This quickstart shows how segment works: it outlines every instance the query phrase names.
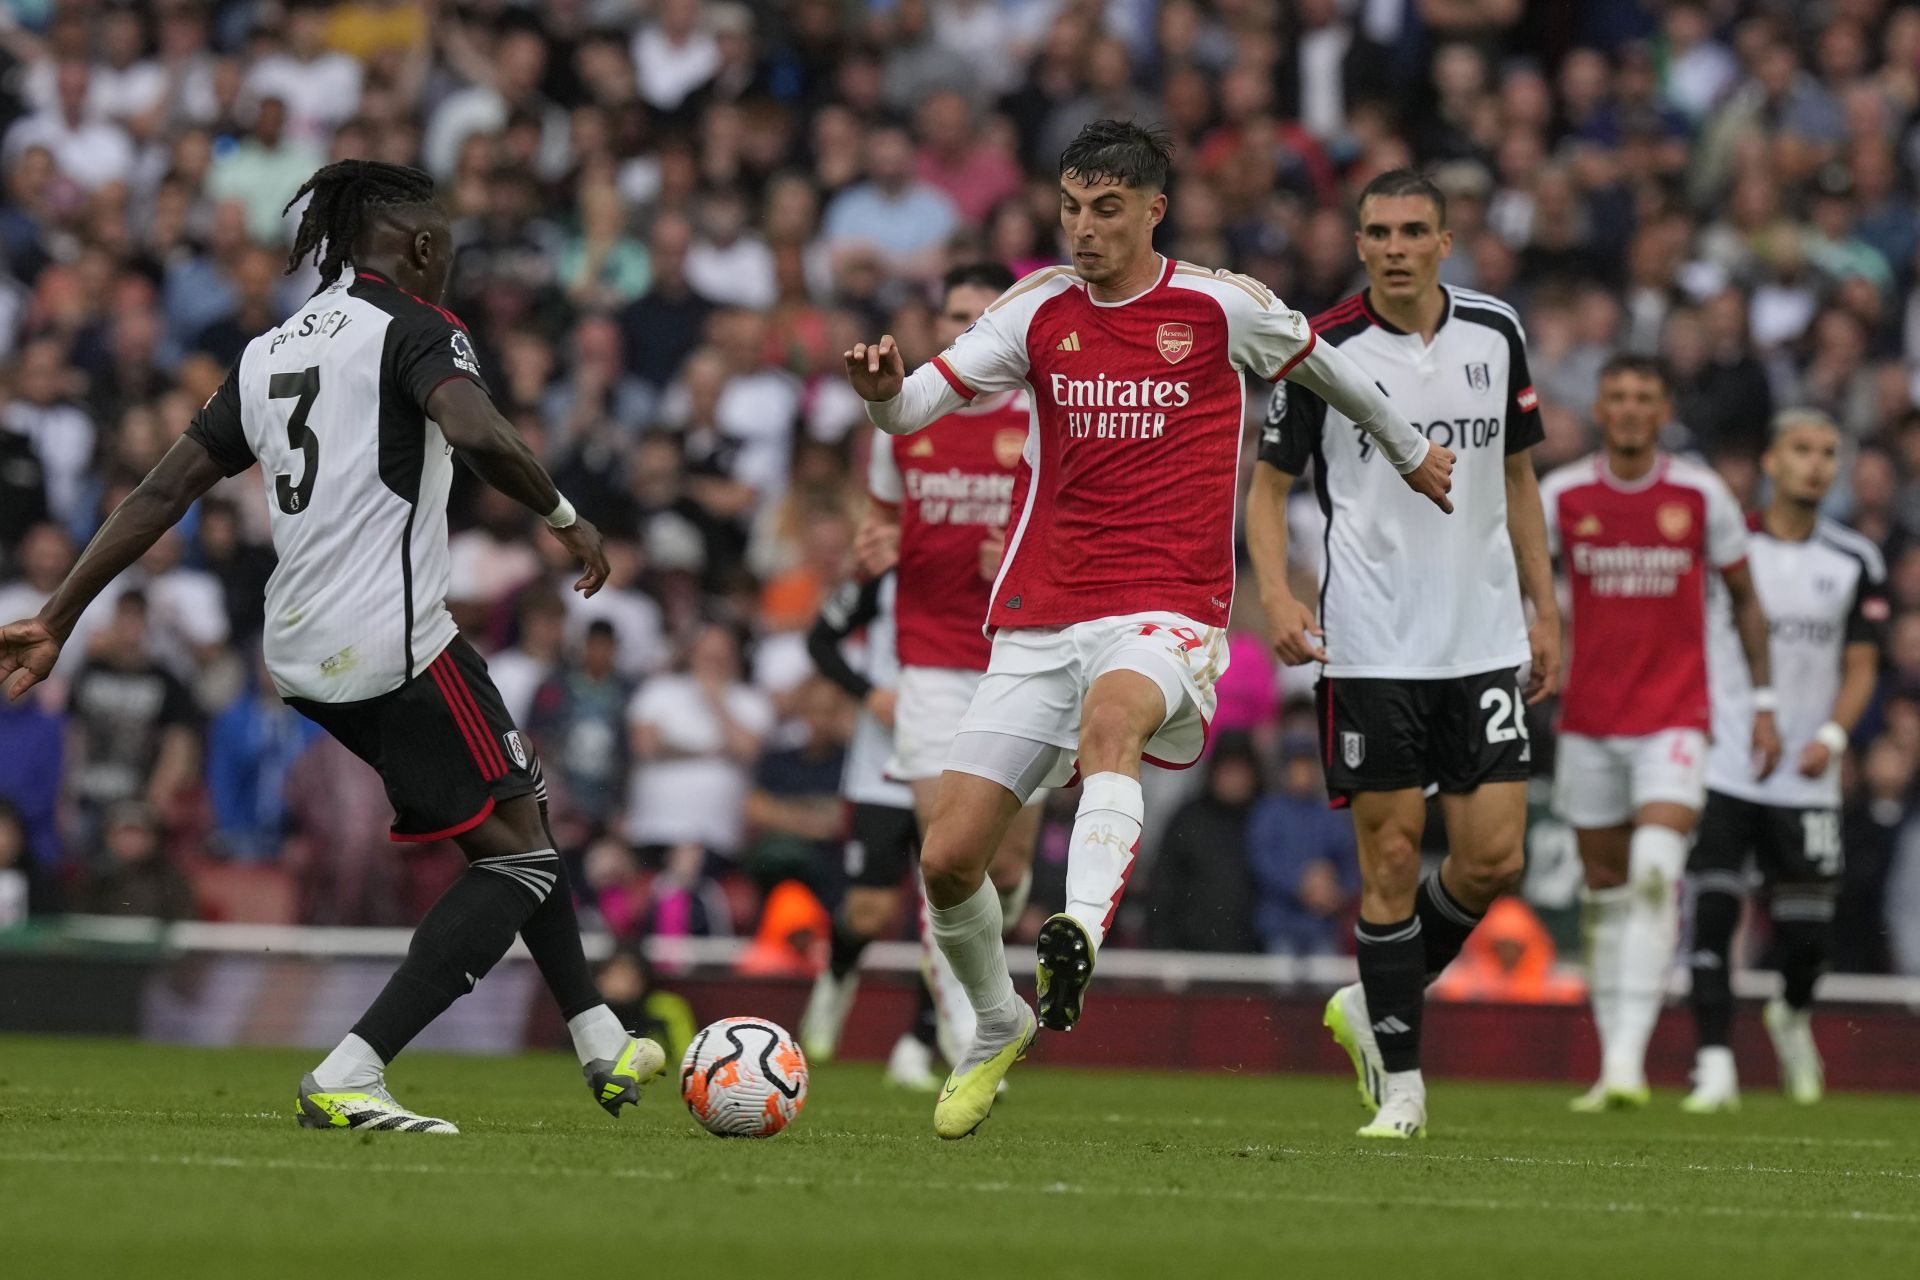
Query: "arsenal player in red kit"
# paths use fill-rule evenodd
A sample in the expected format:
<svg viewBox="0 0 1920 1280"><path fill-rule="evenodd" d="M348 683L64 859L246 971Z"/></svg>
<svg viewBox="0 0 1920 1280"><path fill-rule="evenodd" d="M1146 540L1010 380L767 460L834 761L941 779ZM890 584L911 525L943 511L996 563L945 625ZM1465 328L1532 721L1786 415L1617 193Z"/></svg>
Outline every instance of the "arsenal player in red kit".
<svg viewBox="0 0 1920 1280"><path fill-rule="evenodd" d="M1772 772L1780 750L1769 678L1768 627L1747 566L1747 528L1737 502L1714 471L1659 451L1658 439L1671 414L1664 370L1648 356L1618 355L1602 369L1595 415L1604 441L1601 453L1552 473L1541 485L1549 539L1571 585L1571 655L1563 697L1556 769L1556 808L1575 829L1586 874L1590 992L1602 1049L1602 1078L1574 1109L1596 1111L1644 1105L1649 1098L1643 1059L1661 1004L1678 934L1678 884L1685 868L1690 833L1705 801L1709 696L1706 644L1707 574L1717 571L1725 581L1753 686L1752 752L1757 777Z"/></svg>
<svg viewBox="0 0 1920 1280"><path fill-rule="evenodd" d="M985 871L1011 820L1036 788L1063 783L1077 768L1084 785L1069 850L1066 910L1048 920L1038 940L1039 1021L1056 1031L1072 1028L1140 838L1142 759L1182 767L1200 757L1226 656L1225 630L1234 582L1234 528L1247 374L1306 385L1353 421L1408 484L1447 510L1453 454L1417 433L1368 377L1255 280L1173 261L1152 250L1152 229L1165 217L1170 148L1164 134L1120 121L1086 126L1060 157L1060 212L1074 265L1037 271L1006 292L948 349L908 377L891 336L847 351L848 377L882 431L907 436L985 395L1025 389L1032 401L1007 543L990 595L991 658L951 748L921 856L932 932L974 1005L978 1031L935 1104L936 1133L963 1138L988 1116L998 1085L1035 1035L1036 1013L1015 995L1001 942L1001 909Z"/></svg>

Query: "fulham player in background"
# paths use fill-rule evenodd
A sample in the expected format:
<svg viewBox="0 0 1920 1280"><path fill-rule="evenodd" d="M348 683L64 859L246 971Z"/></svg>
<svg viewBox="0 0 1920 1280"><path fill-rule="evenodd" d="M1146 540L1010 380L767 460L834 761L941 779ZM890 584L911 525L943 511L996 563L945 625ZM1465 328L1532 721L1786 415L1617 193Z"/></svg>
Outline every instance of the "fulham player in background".
<svg viewBox="0 0 1920 1280"><path fill-rule="evenodd" d="M1880 630L1889 613L1883 559L1871 540L1817 514L1838 470L1841 434L1833 422L1818 412L1796 408L1778 415L1762 464L1771 485L1770 501L1750 536L1748 565L1769 621L1783 765L1766 778L1754 778L1743 748L1755 701L1725 591L1712 592L1709 649L1714 734L1708 757L1708 798L1689 866L1693 912L1691 1000L1699 1042L1693 1091L1682 1106L1692 1112L1724 1112L1738 1107L1738 1084L1730 1037L1734 1006L1730 982L1730 946L1747 893L1749 858L1756 862L1763 882L1783 989L1762 1013L1789 1096L1799 1103L1818 1102L1824 1091L1822 1062L1811 1033L1810 1012L1816 982L1825 967L1836 892L1842 865L1840 771L1850 734L1873 696L1879 664Z"/></svg>
<svg viewBox="0 0 1920 1280"><path fill-rule="evenodd" d="M1679 931L1678 883L1686 865L1689 838L1705 800L1709 701L1706 649L1706 597L1710 570L1724 581L1752 686L1753 715L1739 738L1752 749L1747 768L1756 779L1771 774L1780 756L1765 618L1747 562L1748 534L1737 502L1714 471L1659 450L1658 437L1672 415L1665 372L1652 357L1620 354L1602 368L1595 414L1604 444L1600 453L1554 472L1541 485L1550 540L1571 586L1571 643L1556 762L1556 806L1575 831L1586 880L1589 988L1602 1050L1601 1078L1573 1107L1595 1111L1646 1105L1645 1052L1661 1006Z"/></svg>
<svg viewBox="0 0 1920 1280"><path fill-rule="evenodd" d="M1454 516L1443 517L1404 489L1345 415L1309 391L1281 384L1273 391L1248 508L1247 535L1278 655L1288 664L1323 663L1318 692L1325 772L1336 803L1351 803L1363 887L1356 931L1360 981L1334 994L1325 1021L1355 1065L1364 1102L1377 1114L1359 1136L1406 1139L1425 1131L1425 1092L1419 1054L1424 990L1459 953L1485 909L1521 875L1531 757L1524 707L1557 689L1561 627L1531 449L1543 436L1519 318L1498 298L1440 284L1438 270L1452 247L1443 192L1413 170L1394 170L1373 179L1359 197L1356 244L1369 286L1311 322L1321 343L1338 345L1398 403L1424 420L1419 429L1457 454ZM1286 495L1311 461L1327 529L1319 611L1293 597L1287 583ZM1437 786L1451 853L1423 880L1420 857L1429 786ZM1530 632L1522 605L1523 593L1536 609ZM1523 688L1518 668L1531 662L1531 676Z"/></svg>
<svg viewBox="0 0 1920 1280"><path fill-rule="evenodd" d="M1062 784L1078 768L1084 787L1069 848L1066 911L1047 920L1038 941L1039 1018L1055 1030L1072 1028L1137 847L1143 813L1139 774L1143 758L1186 766L1200 757L1226 656L1225 631L1234 580L1235 506L1247 373L1304 384L1358 424L1405 482L1448 511L1452 453L1417 433L1365 374L1255 280L1180 263L1154 252L1151 234L1166 212L1171 149L1164 133L1108 119L1087 125L1060 157L1060 211L1073 265L1034 272L1002 296L952 346L908 377L891 336L846 351L847 375L879 428L897 436L915 432L985 394L1027 389L1033 408L1012 506L1017 513L991 595L992 656L953 745L921 856L933 934L965 987L978 1017L976 1038L943 1087L933 1118L940 1137L963 1138L987 1118L999 1083L1036 1034L1036 1015L1015 993L1001 943L1001 904L985 872L1012 819L1037 787Z"/></svg>

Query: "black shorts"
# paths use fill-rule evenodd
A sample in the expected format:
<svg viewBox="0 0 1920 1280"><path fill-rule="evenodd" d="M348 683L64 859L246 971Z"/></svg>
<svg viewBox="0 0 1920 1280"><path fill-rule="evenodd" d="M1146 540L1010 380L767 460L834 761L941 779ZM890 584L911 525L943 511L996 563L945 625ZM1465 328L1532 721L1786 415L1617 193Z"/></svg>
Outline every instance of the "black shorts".
<svg viewBox="0 0 1920 1280"><path fill-rule="evenodd" d="M1838 880L1844 865L1840 812L1836 809L1768 806L1709 790L1688 868L1690 876L1719 874L1745 877L1750 856L1767 884L1828 884Z"/></svg>
<svg viewBox="0 0 1920 1280"><path fill-rule="evenodd" d="M543 794L538 760L512 721L487 673L485 660L458 635L440 655L400 688L375 698L349 703L325 703L293 698L286 702L325 730L379 773L395 813L391 836L394 841L423 842L458 836L483 822L499 802L531 793Z"/></svg>
<svg viewBox="0 0 1920 1280"><path fill-rule="evenodd" d="M852 805L850 834L845 846L845 871L850 884L868 888L893 888L899 885L918 853L919 835L915 813L912 809L862 803Z"/></svg>
<svg viewBox="0 0 1920 1280"><path fill-rule="evenodd" d="M1489 782L1526 781L1532 773L1532 756L1523 694L1515 667L1467 676L1429 680L1325 677L1316 686L1317 716L1329 793L1339 804L1357 793L1436 787L1445 794L1465 794Z"/></svg>

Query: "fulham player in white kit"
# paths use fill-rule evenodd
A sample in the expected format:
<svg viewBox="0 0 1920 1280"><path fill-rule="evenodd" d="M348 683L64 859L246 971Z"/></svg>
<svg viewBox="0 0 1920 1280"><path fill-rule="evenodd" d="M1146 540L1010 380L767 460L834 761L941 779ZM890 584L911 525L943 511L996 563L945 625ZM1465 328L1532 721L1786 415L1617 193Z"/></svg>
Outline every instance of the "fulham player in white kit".
<svg viewBox="0 0 1920 1280"><path fill-rule="evenodd" d="M1318 692L1324 768L1336 803L1351 804L1363 885L1356 931L1360 981L1334 994L1325 1021L1355 1065L1363 1101L1376 1115L1359 1136L1404 1139L1424 1133L1427 1109L1419 1055L1424 990L1459 953L1483 913L1522 873L1531 754L1525 710L1557 689L1561 627L1531 450L1543 436L1519 318L1497 298L1440 284L1439 267L1450 251L1444 194L1413 170L1394 170L1373 179L1359 197L1356 242L1369 287L1311 322L1321 344L1336 344L1418 420L1418 430L1457 453L1452 516L1443 516L1405 490L1347 418L1311 392L1284 385L1274 389L1249 502L1247 533L1278 655L1289 664L1322 663ZM1319 611L1292 597L1287 581L1286 495L1310 463L1327 528ZM1422 879L1420 855L1429 786L1438 788L1451 851L1439 869ZM1537 612L1531 632L1522 605L1523 593Z"/></svg>
<svg viewBox="0 0 1920 1280"><path fill-rule="evenodd" d="M1814 989L1826 961L1836 891L1842 864L1840 770L1851 732L1873 696L1879 664L1880 632L1889 613L1883 559L1871 540L1817 514L1837 473L1841 436L1833 421L1812 410L1788 410L1777 417L1762 463L1772 495L1750 538L1749 566L1769 622L1783 764L1766 778L1754 778L1743 748L1754 697L1724 591L1711 598L1709 647L1714 735L1708 755L1708 798L1688 868L1693 912L1691 1001L1699 1042L1692 1094L1681 1105L1690 1112L1736 1110L1740 1095L1730 1036L1735 1007L1730 984L1730 946L1748 893L1748 865L1756 864L1763 882L1783 991L1764 1008L1763 1020L1776 1049L1783 1086L1798 1103L1817 1102L1824 1092L1823 1067L1809 1024Z"/></svg>
<svg viewBox="0 0 1920 1280"><path fill-rule="evenodd" d="M561 543L588 566L575 588L592 595L609 572L597 532L576 514L486 390L466 327L432 301L444 293L454 249L428 174L401 166L349 159L321 168L295 196L308 197L287 271L317 258L322 287L292 318L255 338L183 435L110 517L37 618L0 628L0 682L16 698L50 671L83 608L221 478L260 466L277 562L266 588L265 661L279 695L378 771L395 811L394 840L454 840L469 864L418 924L402 964L351 1032L299 1085L293 1112L302 1126L333 1131L458 1132L451 1123L404 1109L384 1086L385 1064L497 964L519 934L561 1007L594 1100L615 1116L664 1065L660 1045L628 1034L595 989L585 961L567 876L546 827L541 766L512 722L480 656L459 636L445 603L449 569L446 506L455 452L486 483L543 516Z"/></svg>
<svg viewBox="0 0 1920 1280"><path fill-rule="evenodd" d="M1601 1078L1573 1107L1588 1112L1647 1104L1644 1060L1678 942L1678 885L1685 868L1690 835L1705 800L1709 703L1706 649L1707 578L1717 572L1725 584L1754 691L1752 720L1738 739L1752 749L1747 768L1756 779L1771 773L1779 757L1765 618L1747 564L1747 530L1734 496L1710 469L1660 451L1657 440L1671 413L1664 369L1649 357L1616 354L1601 370L1596 415L1603 451L1551 474L1541 487L1550 540L1569 582L1571 642L1556 761L1556 806L1575 831L1585 874L1590 995L1602 1051Z"/></svg>
<svg viewBox="0 0 1920 1280"><path fill-rule="evenodd" d="M979 1030L936 1102L935 1131L947 1139L967 1136L988 1116L999 1083L1036 1034L1036 1014L1015 994L1002 945L1000 904L985 871L1009 824L1035 788L1064 783L1077 767L1084 787L1069 850L1066 911L1047 921L1038 944L1039 1017L1056 1030L1075 1024L1100 944L1134 859L1143 815L1139 773L1143 758L1185 766L1201 756L1226 651L1224 630L1233 593L1235 504L1247 373L1303 384L1355 421L1405 481L1447 510L1452 454L1418 434L1365 375L1257 282L1173 261L1152 250L1152 229L1165 217L1170 148L1164 133L1106 119L1086 126L1060 157L1061 218L1074 266L1036 271L1007 292L952 346L908 377L891 337L847 351L848 375L877 427L899 436L919 430L982 395L1026 389L1032 405L1010 532L990 600L992 658L954 742L921 857L933 931L975 1007Z"/></svg>

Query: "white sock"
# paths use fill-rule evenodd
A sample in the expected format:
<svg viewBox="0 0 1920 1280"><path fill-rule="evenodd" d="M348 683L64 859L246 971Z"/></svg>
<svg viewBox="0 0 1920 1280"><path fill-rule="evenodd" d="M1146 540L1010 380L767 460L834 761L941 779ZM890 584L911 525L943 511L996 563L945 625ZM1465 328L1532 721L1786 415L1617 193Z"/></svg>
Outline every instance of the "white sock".
<svg viewBox="0 0 1920 1280"><path fill-rule="evenodd" d="M1420 1069L1416 1068L1406 1071L1385 1073L1383 1098L1398 1093L1410 1093L1424 1098L1425 1089L1423 1076Z"/></svg>
<svg viewBox="0 0 1920 1280"><path fill-rule="evenodd" d="M977 1017L965 989L961 984L944 952L935 942L929 913L931 909L923 890L919 895L920 940L922 951L922 977L934 1002L936 1018L936 1040L940 1056L951 1065L960 1061L973 1041L977 1027Z"/></svg>
<svg viewBox="0 0 1920 1280"><path fill-rule="evenodd" d="M356 1034L349 1033L313 1071L314 1079L322 1092L350 1089L380 1084L383 1080L385 1063L367 1042Z"/></svg>
<svg viewBox="0 0 1920 1280"><path fill-rule="evenodd" d="M1145 811L1139 780L1118 773L1104 772L1085 778L1069 847L1065 911L1085 928L1096 952L1114 915L1137 851Z"/></svg>
<svg viewBox="0 0 1920 1280"><path fill-rule="evenodd" d="M1611 1047L1618 1040L1620 959L1630 888L1623 885L1614 888L1586 890L1584 896L1589 994L1604 1065Z"/></svg>
<svg viewBox="0 0 1920 1280"><path fill-rule="evenodd" d="M999 899L990 881L984 880L973 895L954 907L942 908L928 902L928 924L934 940L950 964L977 1017L979 1036L999 1043L1022 1024L1022 1004L1014 990L1003 943Z"/></svg>
<svg viewBox="0 0 1920 1280"><path fill-rule="evenodd" d="M581 1013L568 1020L567 1024L579 1061L584 1065L594 1059L617 1060L631 1037L609 1006L603 1003Z"/></svg>
<svg viewBox="0 0 1920 1280"><path fill-rule="evenodd" d="M1033 880L1032 870L1030 865L1015 886L997 891L1000 903L1004 929L1009 932L1015 929L1026 908L1030 896Z"/></svg>
<svg viewBox="0 0 1920 1280"><path fill-rule="evenodd" d="M1608 1049L1605 1075L1611 1082L1637 1087L1645 1083L1645 1052L1664 1002L1667 976L1675 958L1680 918L1677 887L1684 870L1688 849L1687 837L1667 827L1648 825L1635 829L1630 845L1628 899L1619 960L1619 1015L1617 1036Z"/></svg>

